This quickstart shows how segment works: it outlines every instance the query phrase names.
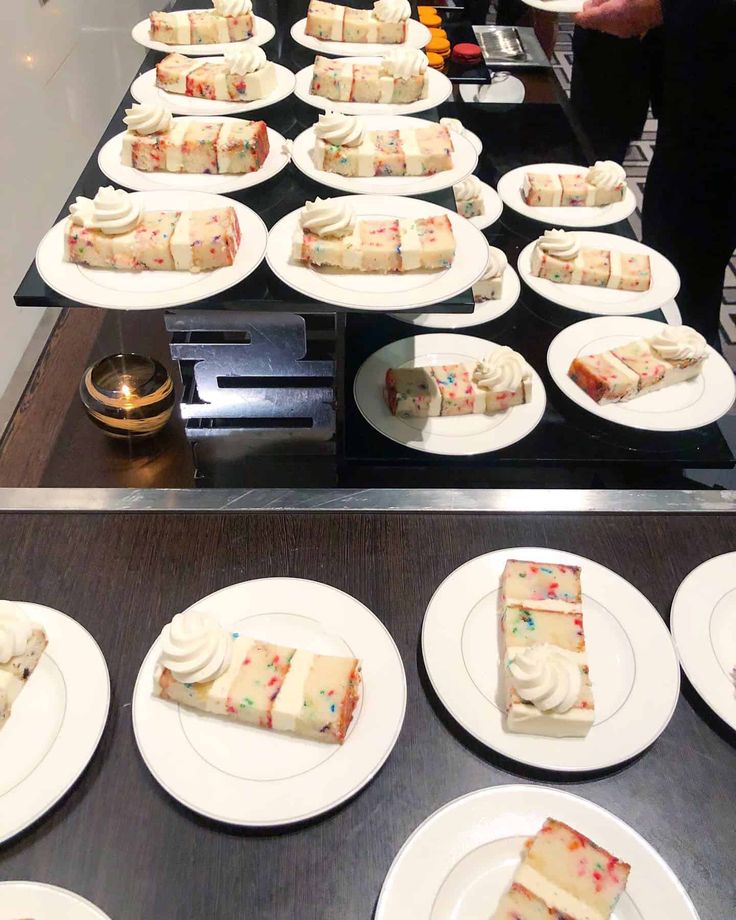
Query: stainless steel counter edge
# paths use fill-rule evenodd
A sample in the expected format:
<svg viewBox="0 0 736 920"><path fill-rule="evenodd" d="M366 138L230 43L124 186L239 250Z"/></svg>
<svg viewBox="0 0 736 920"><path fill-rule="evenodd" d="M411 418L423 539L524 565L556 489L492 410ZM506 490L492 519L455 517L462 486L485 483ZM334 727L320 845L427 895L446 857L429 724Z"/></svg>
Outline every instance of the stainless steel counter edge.
<svg viewBox="0 0 736 920"><path fill-rule="evenodd" d="M272 512L391 512L560 513L568 512L627 513L736 513L736 491L634 490L561 490L463 489L451 490L429 489L402 490L394 489L258 489L246 490L212 489L110 489L0 488L0 512Z"/></svg>

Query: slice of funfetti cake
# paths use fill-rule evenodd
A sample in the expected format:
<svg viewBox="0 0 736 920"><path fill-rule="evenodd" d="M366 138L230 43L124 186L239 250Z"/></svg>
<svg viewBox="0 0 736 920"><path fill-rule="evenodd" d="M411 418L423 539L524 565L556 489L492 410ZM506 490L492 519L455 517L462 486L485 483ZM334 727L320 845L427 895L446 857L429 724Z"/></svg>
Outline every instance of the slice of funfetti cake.
<svg viewBox="0 0 736 920"><path fill-rule="evenodd" d="M502 602L506 604L533 605L536 609L565 610L573 606L580 609L582 599L580 575L580 568L576 566L515 560L507 560L502 577Z"/></svg>
<svg viewBox="0 0 736 920"><path fill-rule="evenodd" d="M516 872L511 890L505 895L492 920L609 920L626 886L631 867L580 833L562 822L548 818L539 833L527 842L525 857Z"/></svg>

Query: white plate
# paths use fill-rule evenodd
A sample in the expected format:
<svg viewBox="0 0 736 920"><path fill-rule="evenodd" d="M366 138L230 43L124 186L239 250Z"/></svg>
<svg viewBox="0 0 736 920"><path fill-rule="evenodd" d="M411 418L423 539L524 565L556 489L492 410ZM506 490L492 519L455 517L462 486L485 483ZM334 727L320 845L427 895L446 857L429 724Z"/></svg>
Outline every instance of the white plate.
<svg viewBox="0 0 736 920"><path fill-rule="evenodd" d="M283 217L270 231L266 256L269 267L286 284L308 297L334 305L382 312L428 306L445 301L468 290L482 276L487 260L488 245L482 233L454 211L429 202L403 197L357 195L348 197L357 217L400 218L416 218L447 215L451 223L456 243L456 255L452 267L444 270L385 274L343 271L325 268L319 269L291 261L292 239L297 228L301 208Z"/></svg>
<svg viewBox="0 0 736 920"><path fill-rule="evenodd" d="M207 117L218 115L233 115L261 109L281 101L293 93L295 79L294 74L284 66L274 63L276 74L276 88L272 93L262 98L247 102L223 101L190 97L182 94L170 93L156 85L156 72L154 68L139 75L131 86L130 93L137 102L148 104L161 104L175 115L199 115ZM221 62L223 58L202 58L202 62Z"/></svg>
<svg viewBox="0 0 736 920"><path fill-rule="evenodd" d="M244 41L223 43L172 45L152 40L150 36L150 22L148 18L140 21L133 28L131 33L134 40L141 45L150 49L164 53L178 53L195 56L223 54L229 49L238 49L248 45L263 46L275 36L275 28L271 23L259 16L254 16L254 36ZM204 12L202 8L188 12Z"/></svg>
<svg viewBox="0 0 736 920"><path fill-rule="evenodd" d="M518 213L543 224L547 227L561 227L590 228L606 226L626 219L634 212L637 204L634 195L628 185L623 201L601 207L532 207L525 202L522 195L523 184L525 176L528 172L535 172L562 175L579 172L586 168L569 164L543 163L519 167L504 174L498 182L498 192L503 202Z"/></svg>
<svg viewBox="0 0 736 920"><path fill-rule="evenodd" d="M110 309L144 310L165 308L189 304L225 291L246 278L260 265L266 249L267 231L262 219L249 208L235 200L201 192L148 191L130 193L134 199L141 199L146 209L173 210L220 208L232 206L236 211L242 235L241 242L233 265L196 273L184 271L143 271L139 272L97 269L63 261L65 219L56 224L43 238L36 253L36 264L43 281L61 295L86 305Z"/></svg>
<svg viewBox="0 0 736 920"><path fill-rule="evenodd" d="M555 13L577 13L582 11L585 0L522 0L529 6L535 9Z"/></svg>
<svg viewBox="0 0 736 920"><path fill-rule="evenodd" d="M353 656L361 659L363 683L361 697L344 745L335 745L288 736L228 721L181 707L153 696L153 675L159 652L159 640L154 643L139 672L133 696L133 725L140 752L151 773L167 792L190 809L217 821L244 826L275 826L306 820L334 808L353 796L374 777L394 747L403 723L406 700L406 681L402 660L391 636L377 617L357 600L331 586L295 578L264 578L230 586L201 600L190 608L208 611L225 627L268 641L294 645L320 653Z"/></svg>
<svg viewBox="0 0 736 920"><path fill-rule="evenodd" d="M481 182L484 211L482 215L474 217L468 219L474 226L481 230L487 229L490 226L501 216L503 209L503 204L499 196L494 189L485 182Z"/></svg>
<svg viewBox="0 0 736 920"><path fill-rule="evenodd" d="M582 313L602 315L634 315L654 310L676 297L680 284L679 274L670 261L653 249L635 240L608 233L582 230L576 232L582 248L599 248L634 254L645 254L649 256L651 267L651 285L649 290L641 292L614 290L589 286L558 283L531 275L531 255L537 240L528 244L521 252L517 263L519 272L526 284L541 296L554 303Z"/></svg>
<svg viewBox="0 0 736 920"><path fill-rule="evenodd" d="M538 785L508 785L474 791L447 804L426 819L407 839L391 865L377 903L374 920L486 920L493 915L520 862L525 840L539 831L548 816L572 826L632 866L628 885L612 915L613 920L698 920L698 914L678 878L660 855L635 831L616 816L593 803L569 793Z"/></svg>
<svg viewBox="0 0 736 920"><path fill-rule="evenodd" d="M397 48L397 44L361 43L356 43L332 41L326 41L306 35L306 17L295 23L291 29L291 37L300 45L314 51L331 56L348 56L352 57L375 56L384 57L390 49ZM429 43L431 36L429 29L417 20L409 19L407 26L406 46L422 49Z"/></svg>
<svg viewBox="0 0 736 920"><path fill-rule="evenodd" d="M411 314L397 313L391 314L393 318L412 325L440 329L457 329L470 327L489 322L498 318L510 310L516 303L520 294L520 282L516 273L511 266L507 265L504 273L502 297L498 300L490 300L476 304L473 312L466 314L439 313Z"/></svg>
<svg viewBox="0 0 736 920"><path fill-rule="evenodd" d="M459 88L461 97L465 103L519 104L525 100L525 87L523 82L509 73L498 71L492 73L492 83L483 85L469 84L461 84Z"/></svg>
<svg viewBox="0 0 736 920"><path fill-rule="evenodd" d="M461 725L483 744L518 762L542 769L578 772L601 770L631 759L653 743L669 723L679 697L680 673L671 637L659 613L639 591L619 575L590 559L550 548L522 547L497 550L476 558L456 569L437 589L427 608L422 629L422 652L430 681L444 706ZM555 738L506 732L501 686L498 599L500 580L507 559L515 559L581 565L586 644L596 708L595 722L586 738Z"/></svg>
<svg viewBox="0 0 736 920"><path fill-rule="evenodd" d="M109 917L93 904L79 895L65 889L43 883L28 881L0 881L0 920L16 920L20 917L33 917L37 920L109 920Z"/></svg>
<svg viewBox="0 0 736 920"><path fill-rule="evenodd" d="M357 373L354 383L354 397L359 411L374 428L392 441L423 452L452 456L466 456L495 451L517 442L530 433L542 418L546 404L546 394L540 377L533 369L532 402L490 415L469 415L449 417L404 419L391 414L384 397L385 374L389 368L428 366L470 362L484 357L499 347L496 343L472 336L439 332L406 338L383 347L366 360Z"/></svg>
<svg viewBox="0 0 736 920"><path fill-rule="evenodd" d="M74 784L94 754L106 723L110 699L110 682L105 660L95 640L79 623L59 611L24 602L21 606L31 619L44 627L48 637L48 646L36 669L13 706L11 715L0 734L0 844L32 824L50 809Z"/></svg>
<svg viewBox="0 0 736 920"><path fill-rule="evenodd" d="M422 195L448 188L470 175L477 166L478 158L473 146L466 138L453 134L452 141L455 149L452 156L453 168L427 176L400 176L346 177L316 168L312 155L316 142L313 125L301 133L294 141L292 159L300 171L313 180L329 187L354 194L397 195ZM366 132L381 130L415 130L432 124L423 119L407 116L370 115L359 118Z"/></svg>
<svg viewBox="0 0 736 920"><path fill-rule="evenodd" d="M138 191L159 190L198 191L219 194L226 194L255 186L272 178L288 165L291 157L287 151L285 138L271 128L267 128L270 150L262 167L255 171L238 175L228 174L222 175L141 171L133 167L124 165L121 160L123 141L126 132L122 132L111 139L103 146L98 155L98 164L103 174L118 185ZM188 120L207 122L211 119L191 116ZM239 121L221 116L217 121Z"/></svg>
<svg viewBox="0 0 736 920"><path fill-rule="evenodd" d="M425 111L440 105L452 95L452 84L446 76L438 71L428 68L428 94L426 98L409 103L362 103L331 100L310 92L314 65L310 65L300 70L296 75L295 95L304 102L318 109L338 112L353 115L377 114L382 115L409 115ZM351 62L358 64L373 64L381 62L381 57L354 57Z"/></svg>
<svg viewBox="0 0 736 920"><path fill-rule="evenodd" d="M663 327L662 323L639 317L598 317L573 324L558 334L549 346L547 361L552 378L566 396L592 414L611 422L640 430L673 432L693 429L715 422L729 411L736 397L736 383L733 372L722 356L708 346L708 357L698 377L624 402L599 405L568 377L568 370L575 357L599 353L629 342L656 334Z"/></svg>
<svg viewBox="0 0 736 920"><path fill-rule="evenodd" d="M736 552L729 552L706 561L689 573L678 589L672 604L670 624L675 645L684 671L697 692L712 710L732 728L736 731L736 686L733 681L736 667Z"/></svg>

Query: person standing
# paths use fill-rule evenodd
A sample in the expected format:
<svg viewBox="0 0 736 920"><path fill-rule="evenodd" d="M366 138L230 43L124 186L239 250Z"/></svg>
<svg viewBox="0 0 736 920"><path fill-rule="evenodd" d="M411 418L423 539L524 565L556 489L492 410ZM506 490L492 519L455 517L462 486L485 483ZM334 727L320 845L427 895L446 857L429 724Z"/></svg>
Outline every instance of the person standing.
<svg viewBox="0 0 736 920"><path fill-rule="evenodd" d="M646 184L643 207L643 240L672 260L681 277L681 290L676 299L685 323L698 329L714 347L720 348L719 319L725 269L736 246L736 0L588 0L576 18L577 25L626 39L639 37L662 25L661 101L659 105L657 141Z"/></svg>

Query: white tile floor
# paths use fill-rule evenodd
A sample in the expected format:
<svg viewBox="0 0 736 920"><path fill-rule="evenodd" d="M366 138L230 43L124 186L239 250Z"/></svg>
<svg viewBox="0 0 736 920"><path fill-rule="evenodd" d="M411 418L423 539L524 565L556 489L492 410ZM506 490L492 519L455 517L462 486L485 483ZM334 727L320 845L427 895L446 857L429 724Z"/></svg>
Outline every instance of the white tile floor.
<svg viewBox="0 0 736 920"><path fill-rule="evenodd" d="M4 0L0 6L0 20L6 27L6 50L0 58L0 123L5 127L0 166L4 179L2 194L4 220L0 224L0 430L20 387L38 342L49 325L41 310L15 308L11 297L34 254L36 245L57 214L142 59L144 51L130 39L130 28L154 6L150 0L37 0Z"/></svg>

